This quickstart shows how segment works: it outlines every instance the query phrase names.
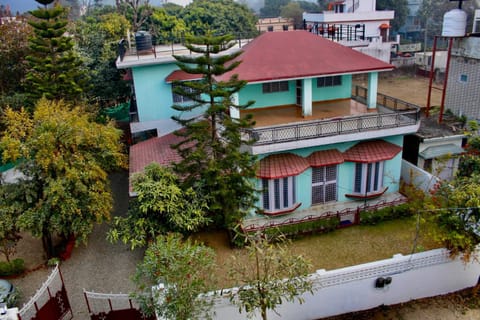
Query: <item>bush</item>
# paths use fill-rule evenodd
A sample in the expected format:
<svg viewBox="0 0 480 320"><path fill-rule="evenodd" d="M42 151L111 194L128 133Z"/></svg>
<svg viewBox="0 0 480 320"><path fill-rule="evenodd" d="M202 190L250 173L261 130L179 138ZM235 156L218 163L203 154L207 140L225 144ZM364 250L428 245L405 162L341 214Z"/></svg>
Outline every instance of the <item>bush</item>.
<svg viewBox="0 0 480 320"><path fill-rule="evenodd" d="M402 204L397 206L387 207L378 210L370 211L364 211L360 213L360 223L368 225L375 225L381 222L386 221L398 219L406 217L412 216L413 212L410 207L408 203Z"/></svg>
<svg viewBox="0 0 480 320"><path fill-rule="evenodd" d="M275 227L273 227L263 230L263 233L270 239L275 239L281 236L285 236L290 238L294 238L302 235L320 232L327 232L332 231L336 229L340 222L339 218L336 216L327 218L286 225ZM246 238L245 234L241 232L241 229L230 232L231 243L235 247L244 247Z"/></svg>
<svg viewBox="0 0 480 320"><path fill-rule="evenodd" d="M22 259L15 259L9 262L0 261L0 276L11 276L18 275L24 272L25 271L24 260Z"/></svg>

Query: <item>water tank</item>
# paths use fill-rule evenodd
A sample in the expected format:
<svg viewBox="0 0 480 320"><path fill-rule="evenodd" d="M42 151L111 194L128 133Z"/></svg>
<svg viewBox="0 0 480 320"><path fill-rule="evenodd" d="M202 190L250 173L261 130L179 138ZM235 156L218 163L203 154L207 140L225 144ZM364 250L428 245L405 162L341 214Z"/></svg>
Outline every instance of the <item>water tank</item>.
<svg viewBox="0 0 480 320"><path fill-rule="evenodd" d="M150 34L146 31L140 31L135 34L135 39L137 52L147 51L151 51L152 47L152 38Z"/></svg>
<svg viewBox="0 0 480 320"><path fill-rule="evenodd" d="M465 36L467 20L467 16L466 12L460 9L454 9L445 13L443 20L442 32L442 36L447 37L461 37Z"/></svg>

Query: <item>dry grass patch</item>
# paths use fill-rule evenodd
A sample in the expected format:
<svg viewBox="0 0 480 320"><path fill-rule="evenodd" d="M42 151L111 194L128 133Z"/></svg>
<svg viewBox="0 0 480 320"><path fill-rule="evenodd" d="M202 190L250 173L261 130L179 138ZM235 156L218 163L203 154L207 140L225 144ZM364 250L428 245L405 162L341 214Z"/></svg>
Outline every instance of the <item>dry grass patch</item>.
<svg viewBox="0 0 480 320"><path fill-rule="evenodd" d="M330 233L307 236L292 241L289 246L293 254L306 256L312 263L312 272L318 269L325 269L329 270L389 258L398 253L405 254L412 254L416 232L416 220L412 218L384 222L374 226L357 226L336 230ZM193 238L215 249L217 256L217 263L219 267L216 273L219 287L227 288L234 285L227 277L228 264L234 251L243 249L234 249L230 247L227 234L223 231L213 231L196 234ZM427 250L441 247L428 237L428 231L423 227L419 229L417 240L417 250Z"/></svg>

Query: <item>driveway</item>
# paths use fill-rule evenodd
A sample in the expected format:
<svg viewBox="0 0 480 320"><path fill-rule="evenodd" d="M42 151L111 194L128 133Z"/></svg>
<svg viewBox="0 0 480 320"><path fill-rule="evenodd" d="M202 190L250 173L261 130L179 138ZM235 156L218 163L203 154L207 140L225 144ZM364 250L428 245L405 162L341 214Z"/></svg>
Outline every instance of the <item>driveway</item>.
<svg viewBox="0 0 480 320"><path fill-rule="evenodd" d="M70 258L62 263L60 267L74 316L76 320L88 320L88 310L82 290L104 293L129 293L135 288L131 278L135 271L136 265L143 258L143 250L132 251L126 246L122 244L111 244L106 239L106 233L109 225L105 224L96 226L86 246L82 245L74 249ZM117 173L111 175L111 184L115 202L113 215L125 215L128 205L128 176L126 171ZM10 280L23 292L22 303L26 302L31 297L47 278L50 270L45 268L27 274L20 278ZM17 256L25 259L28 268L35 268L43 259L42 254L41 241L26 235L19 245Z"/></svg>

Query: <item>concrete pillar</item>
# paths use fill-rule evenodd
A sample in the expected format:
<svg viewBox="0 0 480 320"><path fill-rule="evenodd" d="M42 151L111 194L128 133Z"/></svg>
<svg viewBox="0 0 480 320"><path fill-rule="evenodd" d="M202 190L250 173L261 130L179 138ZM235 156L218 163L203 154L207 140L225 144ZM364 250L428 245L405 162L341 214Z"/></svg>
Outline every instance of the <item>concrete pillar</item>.
<svg viewBox="0 0 480 320"><path fill-rule="evenodd" d="M302 79L303 83L302 106L302 113L304 117L309 117L313 115L312 110L312 80L313 79L310 78L306 79Z"/></svg>
<svg viewBox="0 0 480 320"><path fill-rule="evenodd" d="M237 108L233 106L230 106L230 114L231 118L236 119L240 119L240 110ZM239 104L239 101L238 92L232 95L232 102L235 106Z"/></svg>
<svg viewBox="0 0 480 320"><path fill-rule="evenodd" d="M375 109L377 104L377 96L378 78L378 74L377 72L373 72L368 74L368 89L367 104L367 108L370 109Z"/></svg>

